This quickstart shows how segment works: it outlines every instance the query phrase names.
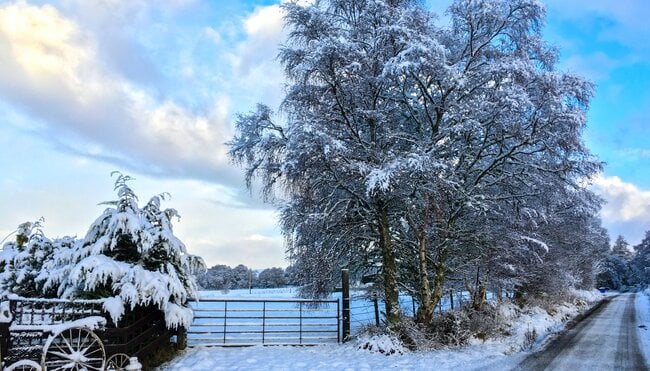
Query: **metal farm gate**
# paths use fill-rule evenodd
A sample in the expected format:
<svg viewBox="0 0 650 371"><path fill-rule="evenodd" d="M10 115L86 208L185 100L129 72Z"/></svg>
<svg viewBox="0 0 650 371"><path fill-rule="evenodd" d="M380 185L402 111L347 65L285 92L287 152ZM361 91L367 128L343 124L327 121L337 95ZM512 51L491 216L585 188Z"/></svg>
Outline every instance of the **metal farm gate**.
<svg viewBox="0 0 650 371"><path fill-rule="evenodd" d="M340 306L338 300L276 299L203 299L190 303L194 311L194 321L187 333L187 346L235 346L258 345L314 345L328 343L338 343L341 339L341 325Z"/></svg>

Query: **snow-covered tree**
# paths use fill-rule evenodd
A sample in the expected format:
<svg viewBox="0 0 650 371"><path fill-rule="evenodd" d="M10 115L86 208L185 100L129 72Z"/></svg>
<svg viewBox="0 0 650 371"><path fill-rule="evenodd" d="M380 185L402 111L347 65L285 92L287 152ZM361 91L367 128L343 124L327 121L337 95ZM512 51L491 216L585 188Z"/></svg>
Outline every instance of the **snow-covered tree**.
<svg viewBox="0 0 650 371"><path fill-rule="evenodd" d="M197 281L202 288L217 290L240 289L253 287L257 287L257 273L243 264L239 264L235 268L231 268L230 266L218 264L197 275Z"/></svg>
<svg viewBox="0 0 650 371"><path fill-rule="evenodd" d="M543 215L524 202L541 194L551 183L566 191L558 194L569 197L584 191L584 182L601 168L580 140L593 85L578 77L555 71L556 51L542 40L543 7L536 1L458 0L450 7L451 26L439 27L421 2L404 0L324 0L309 4L294 1L284 5L289 38L280 55L288 82L281 118L261 104L254 112L239 116L236 124L238 133L230 144L230 156L245 167L248 185L255 176L261 180L263 193L270 201L280 197L281 224L288 241L288 252L297 265L320 267L311 278L320 281L334 278L333 270L339 267L379 269L389 324L399 321L398 286L413 287L421 300L419 319L426 323L441 297L452 266L468 266L466 259L484 259L494 240L482 225L489 222L505 228L514 224L518 210ZM500 242L502 258L514 247L531 254L548 244L525 233L507 233L510 242ZM314 259L326 260L325 264L313 264Z"/></svg>
<svg viewBox="0 0 650 371"><path fill-rule="evenodd" d="M259 274L257 283L259 288L273 288L282 287L287 284L284 271L282 268L276 267L263 269Z"/></svg>
<svg viewBox="0 0 650 371"><path fill-rule="evenodd" d="M256 287L257 275L253 270L242 264L240 264L232 269L231 278L233 283L233 287L242 289L245 288Z"/></svg>
<svg viewBox="0 0 650 371"><path fill-rule="evenodd" d="M60 278L58 293L63 298L112 298L111 305L106 305L114 321L118 321L125 311L140 306L154 305L164 312L168 327L189 327L192 319L191 309L186 304L188 299L196 297L196 287L191 273L203 266L202 260L187 253L185 245L174 235L171 220L179 214L173 209L160 210L160 202L166 195L154 196L142 209L138 205L138 198L127 184L132 178L118 173L115 185L118 200L105 203L109 206L90 227L75 257L75 263L66 276Z"/></svg>
<svg viewBox="0 0 650 371"><path fill-rule="evenodd" d="M644 283L647 272L644 265L644 247L648 242L648 236L638 245L634 247L634 252L630 249L629 244L623 236L619 235L615 241L609 253L602 262L600 271L597 277L598 286L603 286L615 289L625 289L634 285Z"/></svg>
<svg viewBox="0 0 650 371"><path fill-rule="evenodd" d="M160 209L160 202L167 196L163 194L153 197L142 209L138 205L138 199L127 183L132 179L127 175L118 174L115 184L118 200L105 203L109 205L90 227L83 241L68 237L52 240L46 239L40 231L40 224L25 223L19 227L15 243L7 243L2 251L0 282L4 292L33 297L57 297L66 299L87 298L102 298L106 309L116 324L126 311L139 307L155 306L163 312L168 327L189 327L193 315L186 301L196 296L196 287L192 274L203 267L202 259L187 253L186 246L173 234L172 219L179 214L173 209Z"/></svg>
<svg viewBox="0 0 650 371"><path fill-rule="evenodd" d="M203 272L197 276L197 281L200 286L205 289L222 290L227 290L233 288L238 288L233 286L231 277L232 275L232 270L229 266L225 265L216 265Z"/></svg>
<svg viewBox="0 0 650 371"><path fill-rule="evenodd" d="M633 252L629 244L622 235L619 235L615 241L612 247L612 254L617 256L621 258L626 261L631 260L633 256Z"/></svg>
<svg viewBox="0 0 650 371"><path fill-rule="evenodd" d="M15 241L8 242L4 245L0 254L0 285L3 289L4 293L12 293L27 297L39 296L41 290L35 279L41 270L45 261L55 248L55 244L42 233L43 219L33 222L26 222L19 225L15 232Z"/></svg>
<svg viewBox="0 0 650 371"><path fill-rule="evenodd" d="M633 262L634 269L638 274L640 283L642 283L646 285L650 284L650 230L645 232L645 235L643 239L638 245L634 246L635 254Z"/></svg>

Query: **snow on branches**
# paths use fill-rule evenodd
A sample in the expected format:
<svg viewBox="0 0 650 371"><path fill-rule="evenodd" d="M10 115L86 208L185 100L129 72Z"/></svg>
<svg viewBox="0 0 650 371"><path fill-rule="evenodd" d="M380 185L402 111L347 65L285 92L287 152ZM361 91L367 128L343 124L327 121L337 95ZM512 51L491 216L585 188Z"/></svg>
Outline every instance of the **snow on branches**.
<svg viewBox="0 0 650 371"><path fill-rule="evenodd" d="M510 288L524 289L527 283L539 281L538 275L529 274L532 263L541 268L553 261L581 277L591 270L591 260L575 258L570 269L560 253L574 253L575 245L555 229L571 224L584 252L602 245L601 233L590 227L600 202L581 184L602 169L600 163L583 144L582 136L593 85L581 78L556 70L557 50L542 39L544 9L537 0L456 0L449 9L450 24L438 24L423 2L406 0L325 0L307 3L289 2L283 4L288 38L279 54L288 84L278 116L263 104L236 119L236 133L230 144L230 158L245 169L248 186L256 177L267 200L278 201L282 228L288 243L288 251L297 266L308 267L310 287L331 287L334 267L344 266L363 274L379 271L389 324L399 320L397 288L407 287L420 298L424 323L452 281L471 276ZM520 277L512 279L513 266Z"/></svg>
<svg viewBox="0 0 650 371"><path fill-rule="evenodd" d="M118 200L102 203L108 206L89 228L83 240L68 237L52 240L46 239L40 231L40 223L22 224L18 229L16 241L6 243L0 255L0 284L4 294L15 294L28 297L54 297L66 299L79 299L104 298L104 307L116 324L127 309L133 309L137 306L154 305L164 312L168 327L190 327L193 313L186 303L188 299L196 296L197 289L192 273L204 266L202 259L187 253L186 246L173 234L172 219L179 215L175 209L160 209L160 203L168 196L164 194L155 196L141 209L138 204L138 198L128 184L130 177L118 173L115 184Z"/></svg>

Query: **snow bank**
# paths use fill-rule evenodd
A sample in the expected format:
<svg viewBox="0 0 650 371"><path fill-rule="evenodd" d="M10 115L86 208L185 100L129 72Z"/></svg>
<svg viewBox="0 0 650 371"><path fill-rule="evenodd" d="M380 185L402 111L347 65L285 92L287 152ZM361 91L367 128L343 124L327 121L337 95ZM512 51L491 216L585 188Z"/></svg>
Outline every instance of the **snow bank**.
<svg viewBox="0 0 650 371"><path fill-rule="evenodd" d="M386 334L375 334L373 335L363 335L357 338L355 342L357 345L357 349L366 350L370 352L383 354L387 356L392 355L401 355L409 351L402 345L401 341L394 336Z"/></svg>
<svg viewBox="0 0 650 371"><path fill-rule="evenodd" d="M520 308L512 303L505 303L500 306L500 313L505 323L507 323L505 330L509 335L496 342L501 342L503 347L502 351L506 354L511 354L522 351L534 351L540 349L552 335L563 331L569 321L590 308L602 299L603 295L596 290L576 290L572 292L573 301L555 305L549 309L544 309L540 307L532 307Z"/></svg>
<svg viewBox="0 0 650 371"><path fill-rule="evenodd" d="M344 344L307 347L279 346L267 347L259 346L235 348L224 348L220 347L208 348L199 347L185 351L173 361L161 366L160 371L238 370L255 371L281 370L286 371L322 370L335 371L372 371L389 369L402 370L421 370L425 369L446 370L500 370L513 368L520 360L516 357L507 357L490 347L471 347L467 349L430 352L411 352L387 356L381 353L358 349L356 344Z"/></svg>
<svg viewBox="0 0 650 371"><path fill-rule="evenodd" d="M650 361L650 288L638 293L637 293L635 301L637 328L638 339L639 337L640 348L643 354L647 365Z"/></svg>

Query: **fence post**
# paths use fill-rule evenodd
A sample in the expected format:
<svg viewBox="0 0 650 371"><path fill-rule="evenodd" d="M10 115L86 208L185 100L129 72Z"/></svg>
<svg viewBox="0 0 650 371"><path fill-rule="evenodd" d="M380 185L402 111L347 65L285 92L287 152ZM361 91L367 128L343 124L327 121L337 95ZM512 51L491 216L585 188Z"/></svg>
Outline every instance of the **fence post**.
<svg viewBox="0 0 650 371"><path fill-rule="evenodd" d="M379 309L378 301L378 297L377 293L374 293L373 296L374 311L375 317L375 323L378 328L380 326Z"/></svg>
<svg viewBox="0 0 650 371"><path fill-rule="evenodd" d="M299 302L300 319L299 320L299 343L302 344L303 332L302 334L303 328L303 302Z"/></svg>
<svg viewBox="0 0 650 371"><path fill-rule="evenodd" d="M454 303L453 294L453 290L450 289L449 293L450 301L450 307L451 311L454 311Z"/></svg>
<svg viewBox="0 0 650 371"><path fill-rule="evenodd" d="M224 308L223 335L223 344L227 343L226 342L227 323L227 301L225 301L224 304Z"/></svg>
<svg viewBox="0 0 650 371"><path fill-rule="evenodd" d="M347 341L350 335L350 304L349 281L349 269L341 269L342 289L342 321L343 319L342 327L343 325L342 334L342 341L345 342Z"/></svg>
<svg viewBox="0 0 650 371"><path fill-rule="evenodd" d="M179 327L177 334L177 340L176 347L177 345L177 350L185 350L187 347L187 329L183 327Z"/></svg>

